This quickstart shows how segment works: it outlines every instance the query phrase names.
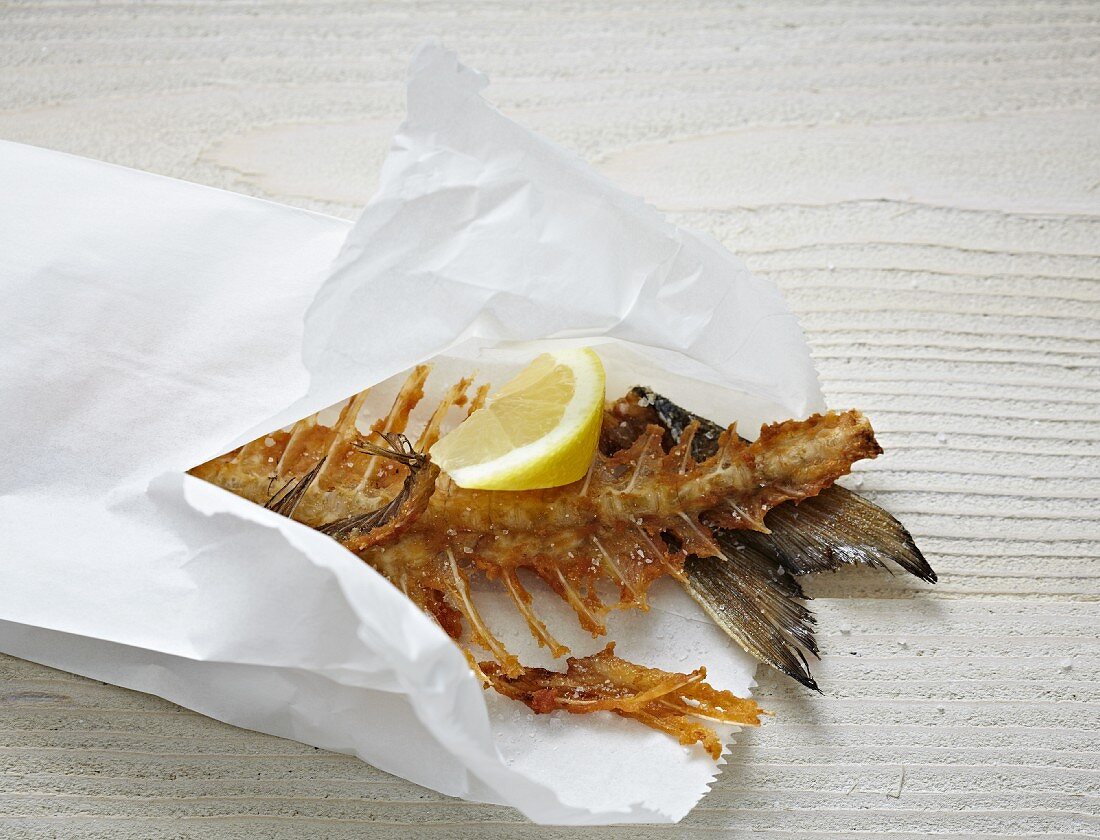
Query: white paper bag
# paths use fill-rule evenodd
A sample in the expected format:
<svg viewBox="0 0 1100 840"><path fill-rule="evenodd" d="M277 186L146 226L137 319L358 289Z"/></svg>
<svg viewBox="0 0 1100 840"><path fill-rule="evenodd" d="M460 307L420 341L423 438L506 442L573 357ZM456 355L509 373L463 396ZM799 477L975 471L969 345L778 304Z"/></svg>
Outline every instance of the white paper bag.
<svg viewBox="0 0 1100 840"><path fill-rule="evenodd" d="M597 345L615 388L642 381L721 421L799 416L821 407L816 378L797 324L775 289L710 239L678 229L568 154L502 116L478 95L486 80L438 46L426 45L412 59L407 120L396 134L377 194L356 224L30 147L0 143L0 433L7 446L0 485L0 650L160 696L230 723L345 752L446 794L514 806L535 821L566 824L677 820L699 800L717 767L702 751L612 715L535 717L520 705L483 692L450 639L387 582L329 538L184 474L195 464L429 359L493 371L514 369L550 340ZM629 659L678 671L707 663L712 684L745 693L754 666L676 587L657 585L652 612L617 615L610 632ZM572 616L540 604L556 631L580 653L603 645L574 632ZM510 610L485 592L487 616L511 638L524 635Z"/></svg>

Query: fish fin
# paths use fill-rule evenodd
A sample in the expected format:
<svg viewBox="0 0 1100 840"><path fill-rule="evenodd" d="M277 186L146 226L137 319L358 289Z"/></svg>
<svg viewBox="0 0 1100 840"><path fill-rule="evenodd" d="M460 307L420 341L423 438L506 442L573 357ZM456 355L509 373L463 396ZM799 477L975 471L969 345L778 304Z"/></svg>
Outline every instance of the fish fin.
<svg viewBox="0 0 1100 840"><path fill-rule="evenodd" d="M266 501L263 507L276 513L292 519L295 511L302 499L321 471L325 463L326 458L322 457L312 469L303 476L289 479L284 485Z"/></svg>
<svg viewBox="0 0 1100 840"><path fill-rule="evenodd" d="M795 579L768 555L728 539L735 532L719 531L715 535L722 554L708 557L690 556L685 563L685 588L723 631L754 657L816 691L821 691L808 669L807 654L817 657L819 653L814 633L815 618L803 601L808 599Z"/></svg>
<svg viewBox="0 0 1100 840"><path fill-rule="evenodd" d="M730 536L734 540L776 558L791 574L802 575L824 571L833 571L846 565L863 565L888 569L891 562L909 573L929 583L937 583L937 575L918 548L909 532L895 517L866 499L845 488L835 485L795 505L781 505L769 512L765 520L771 533L739 532Z"/></svg>
<svg viewBox="0 0 1100 840"><path fill-rule="evenodd" d="M396 538L416 520L426 507L434 491L439 469L428 456L416 451L403 433L378 433L386 445L382 446L364 441L357 442L356 448L363 453L393 461L407 468L407 473L400 489L394 497L382 506L373 510L348 516L320 526L317 530L336 539L351 551L361 551L367 548Z"/></svg>

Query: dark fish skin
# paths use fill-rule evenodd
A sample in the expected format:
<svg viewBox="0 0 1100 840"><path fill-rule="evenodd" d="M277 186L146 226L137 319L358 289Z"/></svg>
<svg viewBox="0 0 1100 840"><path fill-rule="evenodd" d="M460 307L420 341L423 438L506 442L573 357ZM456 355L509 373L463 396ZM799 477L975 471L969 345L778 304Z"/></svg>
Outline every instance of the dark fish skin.
<svg viewBox="0 0 1100 840"><path fill-rule="evenodd" d="M742 530L714 529L723 557L690 557L685 566L688 592L729 636L756 658L811 689L821 691L809 671L807 655L819 656L813 628L817 622L804 601L808 600L796 578L814 572L833 571L845 565L857 564L889 569L892 563L928 582L936 582L936 576L907 531L893 516L855 493L836 485L798 504L780 505L767 514L765 522L771 534ZM632 388L635 416L620 429L607 428L604 445L615 447L622 442L613 440L616 434L629 438L632 424L655 422L666 429L666 445L674 445L691 422L700 423L692 442L692 457L699 462L714 454L724 428L683 408L645 387Z"/></svg>

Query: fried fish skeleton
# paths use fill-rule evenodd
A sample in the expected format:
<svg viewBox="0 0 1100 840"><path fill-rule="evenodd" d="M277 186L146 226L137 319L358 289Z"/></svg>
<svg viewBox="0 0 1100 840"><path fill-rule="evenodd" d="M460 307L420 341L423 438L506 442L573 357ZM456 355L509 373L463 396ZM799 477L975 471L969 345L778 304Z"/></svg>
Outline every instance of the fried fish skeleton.
<svg viewBox="0 0 1100 840"><path fill-rule="evenodd" d="M715 529L715 539L722 551L720 557L688 557L684 587L726 633L754 657L814 690L820 690L809 671L807 656L818 656L814 630L815 621L797 578L807 574L835 570L847 565L889 569L894 565L926 582L935 583L938 578L903 525L886 511L841 485L833 485L796 505L779 505L765 516L766 531L743 529ZM664 448L675 446L691 425L698 424L690 445L693 459L704 460L715 453L724 428L684 409L648 388L636 387L607 408L602 446L608 453L629 445L654 423L665 429Z"/></svg>
<svg viewBox="0 0 1100 840"><path fill-rule="evenodd" d="M515 676L505 675L499 663L491 662L475 666L485 681L503 695L522 702L537 713L548 713L559 709L577 713L609 710L674 736L683 744L699 743L715 758L721 753L721 743L714 731L690 718L742 724L757 725L761 713L754 701L738 698L728 691L719 691L703 682L707 672L702 666L689 674L674 674L630 663L613 655L614 642L598 653L582 658L568 658L565 673L539 668L527 668Z"/></svg>
<svg viewBox="0 0 1100 840"><path fill-rule="evenodd" d="M546 490L516 491L469 490L456 486L425 454L439 436L449 413L481 407L488 389L464 378L449 388L415 437L408 428L410 414L422 399L429 369L420 365L408 375L389 413L364 433L355 425L368 392L350 398L331 427L312 416L194 468L192 474L332 536L395 584L455 640L487 652L493 660L472 664L485 684L539 712L562 708L575 714L607 709L718 753L720 742L700 719L742 724L759 722L761 711L752 700L739 700L704 683L705 669L675 675L616 658L612 645L597 655L569 659L565 672L526 667L500 642L479 612L471 594L470 578L477 574L500 585L523 616L533 637L557 658L569 652L535 611L519 570L535 575L573 609L581 626L595 636L607 634L604 619L610 609L645 608L651 582L668 574L681 582L715 614L721 599L737 592L738 575L729 569L730 534L767 531L765 516L776 506L813 497L849 471L853 462L881 454L868 420L855 410L763 426L756 442L743 441L733 426L719 432L696 417L673 433L660 415L629 409L629 399L608 406L603 440L585 477L571 484ZM720 564L729 580L691 571L699 563ZM598 590L612 583L618 596L612 603ZM704 451L698 443L701 432L709 438Z"/></svg>

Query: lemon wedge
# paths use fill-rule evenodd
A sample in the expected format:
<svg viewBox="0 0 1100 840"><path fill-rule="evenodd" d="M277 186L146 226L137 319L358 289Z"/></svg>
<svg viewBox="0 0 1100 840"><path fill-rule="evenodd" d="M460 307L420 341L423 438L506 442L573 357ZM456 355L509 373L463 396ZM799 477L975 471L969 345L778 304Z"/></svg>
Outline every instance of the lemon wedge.
<svg viewBox="0 0 1100 840"><path fill-rule="evenodd" d="M487 400L486 404L430 448L431 458L462 488L498 490L527 490L560 486L580 479L588 470L597 445L604 407L605 373L599 357L589 348L556 351L540 355Z"/></svg>

